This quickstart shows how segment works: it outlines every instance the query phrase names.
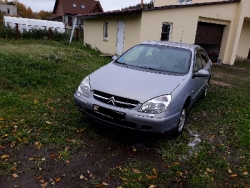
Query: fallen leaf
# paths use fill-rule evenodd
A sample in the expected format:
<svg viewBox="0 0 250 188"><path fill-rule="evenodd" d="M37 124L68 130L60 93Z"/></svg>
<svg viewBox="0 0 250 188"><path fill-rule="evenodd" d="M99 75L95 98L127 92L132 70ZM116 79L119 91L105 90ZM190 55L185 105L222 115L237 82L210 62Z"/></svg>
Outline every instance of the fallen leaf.
<svg viewBox="0 0 250 188"><path fill-rule="evenodd" d="M157 186L155 185L150 185L149 188L155 188Z"/></svg>
<svg viewBox="0 0 250 188"><path fill-rule="evenodd" d="M84 176L82 175L80 175L80 179L84 179Z"/></svg>
<svg viewBox="0 0 250 188"><path fill-rule="evenodd" d="M15 184L14 183L14 188L18 188L19 187Z"/></svg>
<svg viewBox="0 0 250 188"><path fill-rule="evenodd" d="M214 172L215 170L214 169L212 170L208 168L205 170L208 172Z"/></svg>
<svg viewBox="0 0 250 188"><path fill-rule="evenodd" d="M171 163L175 165L180 165L180 163L176 162Z"/></svg>
<svg viewBox="0 0 250 188"><path fill-rule="evenodd" d="M42 145L43 144L39 142L35 142L34 146L39 150L41 149Z"/></svg>
<svg viewBox="0 0 250 188"><path fill-rule="evenodd" d="M155 176L156 175L157 175L156 169L154 167L152 170Z"/></svg>
<svg viewBox="0 0 250 188"><path fill-rule="evenodd" d="M39 185L43 188L45 188L48 184L48 182L44 182L46 183Z"/></svg>
<svg viewBox="0 0 250 188"><path fill-rule="evenodd" d="M248 172L244 171L246 172L243 172L243 175L248 175Z"/></svg>
<svg viewBox="0 0 250 188"><path fill-rule="evenodd" d="M16 141L13 141L10 146L11 147L15 147L16 143Z"/></svg>
<svg viewBox="0 0 250 188"><path fill-rule="evenodd" d="M54 158L55 154L51 154L50 157L50 158Z"/></svg>
<svg viewBox="0 0 250 188"><path fill-rule="evenodd" d="M40 101L37 99L38 98L34 99L34 104L36 104Z"/></svg>
<svg viewBox="0 0 250 188"><path fill-rule="evenodd" d="M135 169L133 169L133 172L136 173L141 173L139 170Z"/></svg>
<svg viewBox="0 0 250 188"><path fill-rule="evenodd" d="M122 177L119 178L123 181L127 181L127 179Z"/></svg>
<svg viewBox="0 0 250 188"><path fill-rule="evenodd" d="M0 121L4 121L5 119L4 118L0 118Z"/></svg>
<svg viewBox="0 0 250 188"><path fill-rule="evenodd" d="M17 139L21 142L22 142L22 140L19 136Z"/></svg>
<svg viewBox="0 0 250 188"><path fill-rule="evenodd" d="M11 175L15 178L16 178L20 177L16 174L13 174Z"/></svg>
<svg viewBox="0 0 250 188"><path fill-rule="evenodd" d="M105 186L102 184L97 184L96 183L95 188L100 188Z"/></svg>
<svg viewBox="0 0 250 188"><path fill-rule="evenodd" d="M147 175L145 176L149 179L156 179L157 177L158 176L153 176Z"/></svg>
<svg viewBox="0 0 250 188"><path fill-rule="evenodd" d="M235 174L233 174L229 177L234 178L238 176L239 175Z"/></svg>
<svg viewBox="0 0 250 188"><path fill-rule="evenodd" d="M39 176L35 179L40 180L42 179L42 178L41 174L40 176Z"/></svg>
<svg viewBox="0 0 250 188"><path fill-rule="evenodd" d="M52 124L52 122L46 121L46 124Z"/></svg>
<svg viewBox="0 0 250 188"><path fill-rule="evenodd" d="M135 148L133 148L133 151L136 152L138 150Z"/></svg>
<svg viewBox="0 0 250 188"><path fill-rule="evenodd" d="M39 167L39 171L43 170L41 169L43 168Z"/></svg>
<svg viewBox="0 0 250 188"><path fill-rule="evenodd" d="M5 147L1 145L0 144L0 149L5 149Z"/></svg>
<svg viewBox="0 0 250 188"><path fill-rule="evenodd" d="M11 169L14 171L16 171L17 167L15 166Z"/></svg>
<svg viewBox="0 0 250 188"><path fill-rule="evenodd" d="M228 172L231 173L232 173L231 169L228 169Z"/></svg>
<svg viewBox="0 0 250 188"><path fill-rule="evenodd" d="M5 155L1 156L1 159L9 159L11 157L8 155Z"/></svg>
<svg viewBox="0 0 250 188"><path fill-rule="evenodd" d="M57 183L61 181L61 177L57 178L56 177L55 182L57 182Z"/></svg>
<svg viewBox="0 0 250 188"><path fill-rule="evenodd" d="M105 186L108 186L110 184L103 182L101 183Z"/></svg>

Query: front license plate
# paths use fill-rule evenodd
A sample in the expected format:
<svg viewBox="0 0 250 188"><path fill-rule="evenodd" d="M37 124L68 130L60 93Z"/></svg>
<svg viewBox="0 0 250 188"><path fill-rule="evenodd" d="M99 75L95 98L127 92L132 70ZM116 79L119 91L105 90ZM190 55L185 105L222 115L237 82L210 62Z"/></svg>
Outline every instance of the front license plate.
<svg viewBox="0 0 250 188"><path fill-rule="evenodd" d="M104 117L115 120L119 120L123 121L125 118L125 113L109 109L96 105L94 105L94 112L99 114L103 116Z"/></svg>

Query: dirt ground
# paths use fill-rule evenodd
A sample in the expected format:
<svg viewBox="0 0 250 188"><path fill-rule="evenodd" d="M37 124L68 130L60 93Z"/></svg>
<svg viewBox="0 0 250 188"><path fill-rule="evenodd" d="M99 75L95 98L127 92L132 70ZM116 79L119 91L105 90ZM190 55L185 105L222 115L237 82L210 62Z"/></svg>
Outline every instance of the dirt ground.
<svg viewBox="0 0 250 188"><path fill-rule="evenodd" d="M100 141L95 139L86 139L85 141L87 144L75 151L69 160L60 160L60 156L56 154L60 148L44 148L39 151L32 146L28 146L17 151L17 157L19 162L17 171L18 177L9 176L0 178L0 187L5 188L22 187L27 188L44 187L42 188L56 187L60 188L67 187L118 187L122 185L121 180L106 176L106 173L112 169L123 165L134 159L143 162L151 161L155 164L158 171L163 171L167 169L159 156L155 155L156 151L153 147L154 142L160 139L155 135L149 135L134 133L106 128L101 128L100 125L94 125L95 123L92 125L97 129L101 129L109 141L100 143Z"/></svg>

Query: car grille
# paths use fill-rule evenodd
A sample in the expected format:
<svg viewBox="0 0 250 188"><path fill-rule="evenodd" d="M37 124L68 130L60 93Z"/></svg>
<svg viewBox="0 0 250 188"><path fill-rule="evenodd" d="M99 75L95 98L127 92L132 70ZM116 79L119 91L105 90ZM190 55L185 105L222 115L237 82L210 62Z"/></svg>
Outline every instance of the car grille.
<svg viewBox="0 0 250 188"><path fill-rule="evenodd" d="M95 99L104 103L115 106L125 108L132 108L136 107L139 103L139 101L134 100L121 97L113 95L99 91L95 90L93 95Z"/></svg>

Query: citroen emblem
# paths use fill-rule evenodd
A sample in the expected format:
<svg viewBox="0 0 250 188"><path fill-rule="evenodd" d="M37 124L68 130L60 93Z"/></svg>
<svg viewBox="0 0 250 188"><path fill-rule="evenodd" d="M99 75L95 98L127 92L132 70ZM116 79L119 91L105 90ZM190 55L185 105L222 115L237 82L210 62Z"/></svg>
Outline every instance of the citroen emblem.
<svg viewBox="0 0 250 188"><path fill-rule="evenodd" d="M107 103L109 104L110 103L114 105L115 107L115 101L114 97L111 97L108 101Z"/></svg>

